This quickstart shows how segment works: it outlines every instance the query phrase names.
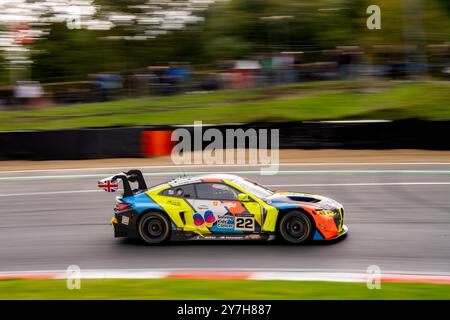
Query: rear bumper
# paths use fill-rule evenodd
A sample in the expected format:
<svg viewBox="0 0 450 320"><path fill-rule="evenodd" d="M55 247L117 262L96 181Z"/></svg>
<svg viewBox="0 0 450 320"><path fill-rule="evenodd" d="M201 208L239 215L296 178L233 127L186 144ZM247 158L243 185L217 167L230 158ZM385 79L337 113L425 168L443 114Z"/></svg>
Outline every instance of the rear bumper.
<svg viewBox="0 0 450 320"><path fill-rule="evenodd" d="M136 238L138 237L136 229L136 225L137 215L136 211L132 210L127 210L125 211L117 212L117 210L114 214L114 216L111 220L111 224L113 228L114 233L114 237L121 237Z"/></svg>
<svg viewBox="0 0 450 320"><path fill-rule="evenodd" d="M111 220L111 224L113 228L114 233L114 237L126 237L127 235L127 230L123 228L120 227L119 223L118 223L116 218L112 218Z"/></svg>

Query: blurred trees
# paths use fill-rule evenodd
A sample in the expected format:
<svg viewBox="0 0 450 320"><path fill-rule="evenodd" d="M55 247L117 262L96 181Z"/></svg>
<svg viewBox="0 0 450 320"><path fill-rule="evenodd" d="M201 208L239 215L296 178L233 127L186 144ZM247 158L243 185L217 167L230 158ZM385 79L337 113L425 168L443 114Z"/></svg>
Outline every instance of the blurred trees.
<svg viewBox="0 0 450 320"><path fill-rule="evenodd" d="M80 30L70 30L63 24L53 24L47 37L32 44L33 56L32 74L33 78L49 81L59 81L81 79L90 73L105 71L131 71L154 64L163 64L173 61L186 61L198 65L211 66L216 60L223 59L244 57L250 54L268 53L272 51L306 51L317 52L324 49L330 49L343 45L358 45L365 50L377 44L403 44L408 23L413 23L422 29L417 31L424 34L421 40L427 43L437 43L449 41L448 30L450 30L450 7L447 0L416 0L423 10L412 13L404 8L409 5L407 0L387 0L379 1L357 0L322 0L310 1L288 0L232 0L217 2L200 14L206 19L202 22L188 25L185 29L171 32L141 41L131 39L143 28L136 23L125 26L118 26L108 31ZM378 4L382 11L382 30L367 30L366 25L366 9L369 4ZM97 3L111 10L133 13L133 7L145 1L131 0L110 1L106 0L97 0Z"/></svg>

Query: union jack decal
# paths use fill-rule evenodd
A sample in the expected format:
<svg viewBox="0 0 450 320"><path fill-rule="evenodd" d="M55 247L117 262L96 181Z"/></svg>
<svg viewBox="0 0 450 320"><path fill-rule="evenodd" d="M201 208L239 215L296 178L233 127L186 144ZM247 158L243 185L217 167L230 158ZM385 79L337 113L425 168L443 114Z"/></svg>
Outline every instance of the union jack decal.
<svg viewBox="0 0 450 320"><path fill-rule="evenodd" d="M109 179L108 180L104 179L106 180L102 180L98 181L98 187L102 189L107 192L114 192L118 190L119 186L118 182L113 181Z"/></svg>

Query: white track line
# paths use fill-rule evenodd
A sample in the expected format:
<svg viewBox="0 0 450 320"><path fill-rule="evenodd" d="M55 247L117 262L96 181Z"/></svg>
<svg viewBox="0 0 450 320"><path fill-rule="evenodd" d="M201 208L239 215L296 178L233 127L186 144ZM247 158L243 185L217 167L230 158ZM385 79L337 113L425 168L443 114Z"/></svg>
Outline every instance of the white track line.
<svg viewBox="0 0 450 320"><path fill-rule="evenodd" d="M104 191L99 189L97 190L74 190L54 191L42 192L22 193L18 193L4 194L0 194L0 197L5 197L24 196L32 196L47 195L64 194L83 193L88 193L99 192Z"/></svg>
<svg viewBox="0 0 450 320"><path fill-rule="evenodd" d="M318 174L450 174L450 170L417 170L413 169L409 170L399 170L395 169L383 170L380 169L376 170L345 169L343 170L285 170L275 171L273 175ZM77 174L67 175L51 175L11 176L6 176L0 177L0 181L40 180L68 179L99 178L106 176L112 175L115 173L108 173ZM186 175L196 175L211 174L215 172L211 171L192 171L188 172L170 171L165 172L143 173L144 177L162 177ZM246 171L228 171L229 174L246 175L261 175L261 171L252 170Z"/></svg>
<svg viewBox="0 0 450 320"><path fill-rule="evenodd" d="M450 182L388 182L384 183L344 183L316 184L279 184L265 185L271 187L314 187L318 186L322 187L343 186L384 186L407 185L450 185Z"/></svg>
<svg viewBox="0 0 450 320"><path fill-rule="evenodd" d="M189 271L200 272L290 272L309 273L313 272L324 273L363 273L367 270L357 269L338 269L316 268L280 268L246 267L242 268L236 267L225 267L221 268L215 267L207 267L203 268L195 267L169 267L167 268L140 268L118 269L82 269L82 271L89 272L95 271L96 272L151 272L191 272ZM450 276L450 272L432 272L405 270L386 270L386 274L398 274L421 275L427 275L431 276L441 275ZM31 270L9 271L0 271L0 275L15 273L27 274L50 273L65 273L67 270L57 269L46 269L44 270Z"/></svg>
<svg viewBox="0 0 450 320"><path fill-rule="evenodd" d="M450 182L394 182L390 183L389 182L385 183L350 183L310 184L269 184L265 186L270 187L327 187L350 186L384 186L407 185L415 186L418 185L450 185ZM40 192L22 193L0 194L0 197L30 196L48 195L63 194L88 193L101 192L104 190L94 189L96 190L72 190L56 191Z"/></svg>
<svg viewBox="0 0 450 320"><path fill-rule="evenodd" d="M46 271L0 272L0 280L15 279L72 279L75 277L82 279L156 279L161 278L222 279L269 280L306 281L325 281L348 282L366 282L371 279L372 275L363 272L333 271L281 270L266 270L256 269L244 270L208 269L210 270L200 269L195 270L189 269L180 269L176 270L164 269L118 269L100 270L80 270L78 274L70 273L61 270L55 271ZM395 282L417 282L450 284L450 275L446 274L388 273L384 273L380 275L380 281Z"/></svg>
<svg viewBox="0 0 450 320"><path fill-rule="evenodd" d="M174 165L142 166L137 165L132 167L128 166L114 167L101 167L79 168L63 168L41 169L18 170L4 171L0 171L0 174L23 173L42 172L57 171L61 172L72 171L110 170L124 170L136 168L145 169L172 169L182 171L183 168L206 168L229 167L265 167L270 164L218 164L216 165L182 165L178 166ZM273 164L280 166L350 166L348 165L359 166L384 165L450 165L450 162L378 162L356 163L340 162L342 163L287 163Z"/></svg>

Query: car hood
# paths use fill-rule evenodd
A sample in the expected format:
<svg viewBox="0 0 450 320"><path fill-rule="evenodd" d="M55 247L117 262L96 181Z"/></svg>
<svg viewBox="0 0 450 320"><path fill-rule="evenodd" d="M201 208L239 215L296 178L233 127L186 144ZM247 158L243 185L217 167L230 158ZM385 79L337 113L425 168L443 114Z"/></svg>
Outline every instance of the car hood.
<svg viewBox="0 0 450 320"><path fill-rule="evenodd" d="M287 204L303 204L314 207L321 208L328 210L337 209L342 208L342 205L338 202L330 198L315 194L304 193L296 192L277 192L265 199L267 203L273 206L278 207L283 207Z"/></svg>

